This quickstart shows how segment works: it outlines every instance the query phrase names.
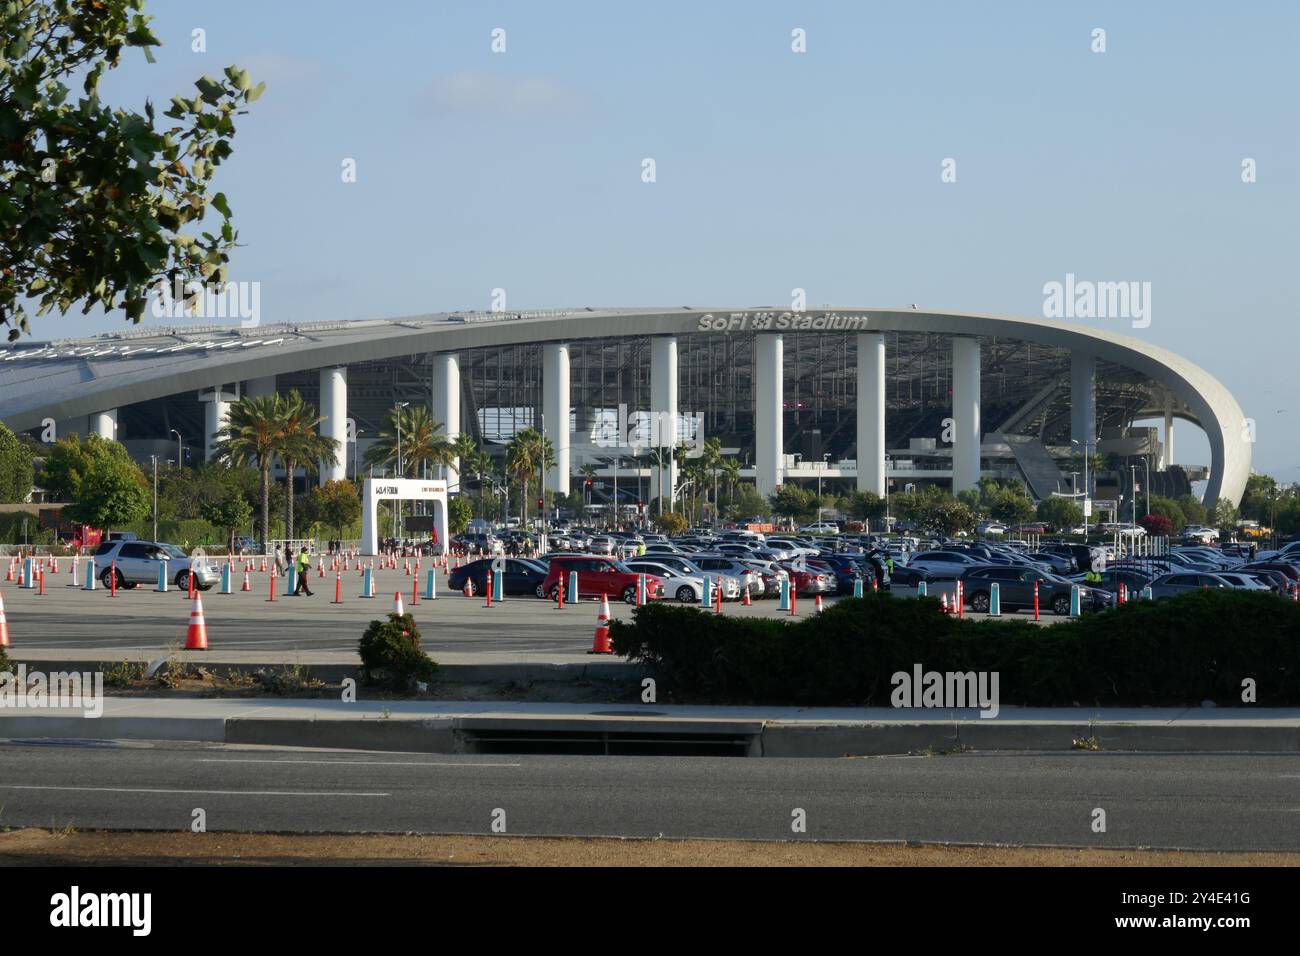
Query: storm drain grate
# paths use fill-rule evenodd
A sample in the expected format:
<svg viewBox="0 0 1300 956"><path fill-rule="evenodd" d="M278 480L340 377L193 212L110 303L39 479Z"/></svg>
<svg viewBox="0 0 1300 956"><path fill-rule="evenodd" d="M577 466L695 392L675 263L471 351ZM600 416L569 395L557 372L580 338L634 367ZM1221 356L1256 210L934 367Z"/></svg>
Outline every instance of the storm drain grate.
<svg viewBox="0 0 1300 956"><path fill-rule="evenodd" d="M478 754L624 755L643 756L748 756L755 736L745 733L606 732L585 730L566 731L545 730L460 730L463 752Z"/></svg>

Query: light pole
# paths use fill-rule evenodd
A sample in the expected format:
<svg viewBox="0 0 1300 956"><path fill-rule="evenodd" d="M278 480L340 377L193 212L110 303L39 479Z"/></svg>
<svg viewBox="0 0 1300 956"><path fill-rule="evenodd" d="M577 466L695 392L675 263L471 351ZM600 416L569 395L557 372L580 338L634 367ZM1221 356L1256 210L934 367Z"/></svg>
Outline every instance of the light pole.
<svg viewBox="0 0 1300 956"><path fill-rule="evenodd" d="M402 471L401 448L401 409L409 406L409 401L395 404L396 413L395 417L396 429L396 477L400 479L403 475ZM395 501L394 536L400 538L402 508L400 496Z"/></svg>
<svg viewBox="0 0 1300 956"><path fill-rule="evenodd" d="M1147 514L1151 514L1150 499L1150 460L1149 456L1144 456L1145 476L1146 510Z"/></svg>
<svg viewBox="0 0 1300 956"><path fill-rule="evenodd" d="M157 524L157 455L151 455L153 478L153 541L158 541Z"/></svg>
<svg viewBox="0 0 1300 956"><path fill-rule="evenodd" d="M1089 513L1091 509L1091 502L1088 470L1089 466L1089 455L1088 450L1094 443L1087 441L1081 443L1073 438L1070 442L1074 445L1081 445L1083 449L1085 491L1084 496L1084 535L1086 544L1088 535Z"/></svg>
<svg viewBox="0 0 1300 956"><path fill-rule="evenodd" d="M171 429L169 434L176 434L178 445L177 468L183 468L183 456L182 435L175 429Z"/></svg>
<svg viewBox="0 0 1300 956"><path fill-rule="evenodd" d="M884 460L885 468L884 495L886 511L884 532L887 536L891 531L890 510L889 489L890 483L891 459L889 455L885 455Z"/></svg>
<svg viewBox="0 0 1300 956"><path fill-rule="evenodd" d="M357 461L358 457L359 441L359 437L362 433L362 429L356 429L354 433L353 446L354 444L354 459L353 480L354 482L359 478L358 465Z"/></svg>

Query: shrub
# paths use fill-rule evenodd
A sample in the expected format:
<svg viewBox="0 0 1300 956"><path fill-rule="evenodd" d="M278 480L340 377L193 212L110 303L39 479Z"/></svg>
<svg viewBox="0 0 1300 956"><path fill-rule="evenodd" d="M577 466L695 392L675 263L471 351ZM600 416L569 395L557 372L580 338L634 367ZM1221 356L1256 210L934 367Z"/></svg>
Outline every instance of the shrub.
<svg viewBox="0 0 1300 956"><path fill-rule="evenodd" d="M378 671L391 685L409 688L414 682L430 679L438 665L420 649L420 634L410 613L399 615L390 612L386 621L372 621L361 638L359 648L365 682L369 685L375 678Z"/></svg>
<svg viewBox="0 0 1300 956"><path fill-rule="evenodd" d="M1272 595L1213 589L1159 601L1133 602L1112 610L1043 628L1025 619L959 619L942 614L935 599L902 599L883 593L843 600L821 614L794 621L719 617L688 607L653 603L635 611L633 622L611 622L613 650L655 668L662 686L677 699L718 702L771 703L800 705L887 706L893 674L920 664L928 671L998 671L1002 703L1031 706L1196 705L1205 699L1240 705L1243 678L1256 680L1257 700L1268 707L1300 705L1300 606Z"/></svg>

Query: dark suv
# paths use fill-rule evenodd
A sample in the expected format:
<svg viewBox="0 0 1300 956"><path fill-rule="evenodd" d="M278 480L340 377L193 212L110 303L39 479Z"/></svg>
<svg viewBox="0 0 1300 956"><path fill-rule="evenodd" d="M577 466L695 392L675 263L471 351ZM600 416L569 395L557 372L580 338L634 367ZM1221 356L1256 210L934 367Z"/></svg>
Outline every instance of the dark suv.
<svg viewBox="0 0 1300 956"><path fill-rule="evenodd" d="M977 613L987 613L991 604L991 584L996 581L999 586L1000 610L1012 611L1034 608L1034 582L1038 581L1039 603L1041 608L1050 608L1056 615L1069 615L1072 582L1048 573L1013 565L986 565L967 570L960 577L964 591L964 603ZM1110 606L1114 597L1104 590L1079 586L1081 610L1100 610Z"/></svg>

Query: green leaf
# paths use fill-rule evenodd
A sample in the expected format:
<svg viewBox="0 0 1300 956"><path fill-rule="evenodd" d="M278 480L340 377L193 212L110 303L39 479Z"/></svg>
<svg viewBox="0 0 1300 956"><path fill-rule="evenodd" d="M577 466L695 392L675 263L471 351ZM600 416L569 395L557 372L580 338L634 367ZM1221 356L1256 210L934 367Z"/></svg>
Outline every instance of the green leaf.
<svg viewBox="0 0 1300 956"><path fill-rule="evenodd" d="M231 211L226 196L219 192L211 199L211 205L219 211L225 219L231 218Z"/></svg>

